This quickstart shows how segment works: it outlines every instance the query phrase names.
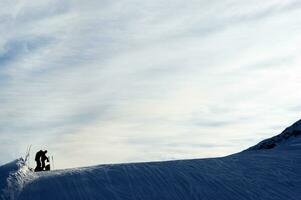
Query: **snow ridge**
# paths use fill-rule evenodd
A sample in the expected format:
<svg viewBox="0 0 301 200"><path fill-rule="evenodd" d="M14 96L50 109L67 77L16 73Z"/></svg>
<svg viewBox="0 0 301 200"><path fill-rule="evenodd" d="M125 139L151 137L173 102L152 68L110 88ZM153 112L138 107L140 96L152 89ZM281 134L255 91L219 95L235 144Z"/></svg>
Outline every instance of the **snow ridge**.
<svg viewBox="0 0 301 200"><path fill-rule="evenodd" d="M34 173L26 165L24 159L20 159L0 167L0 180L1 200L92 200L96 199L113 200L188 200L210 199L229 200L300 200L301 192L301 120L274 137L265 140L246 151L225 157L205 159L181 160L159 162L137 163L106 165Z"/></svg>
<svg viewBox="0 0 301 200"><path fill-rule="evenodd" d="M293 140L293 139L301 136L301 120L299 120L291 126L287 128L280 134L271 138L264 140L256 145L246 150L247 151L257 150L268 149L278 148L281 145L288 143Z"/></svg>
<svg viewBox="0 0 301 200"><path fill-rule="evenodd" d="M18 197L25 185L35 179L36 175L26 166L25 161L21 158L12 163L13 164L17 165L17 170L10 171L8 176L6 180L6 186L7 187L2 190L3 194L1 196L1 200L14 200L18 199Z"/></svg>

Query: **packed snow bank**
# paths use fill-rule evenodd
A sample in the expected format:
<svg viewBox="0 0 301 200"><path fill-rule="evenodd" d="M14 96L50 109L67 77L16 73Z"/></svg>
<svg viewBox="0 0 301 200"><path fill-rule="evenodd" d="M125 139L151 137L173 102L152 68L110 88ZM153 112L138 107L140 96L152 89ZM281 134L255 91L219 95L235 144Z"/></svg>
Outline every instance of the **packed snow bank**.
<svg viewBox="0 0 301 200"><path fill-rule="evenodd" d="M25 164L24 160L21 158L19 159L14 161L10 163L0 166L0 180L1 200L13 200L18 199L18 195L22 190L26 183L28 183L34 179L36 177L34 173L30 171L28 167Z"/></svg>
<svg viewBox="0 0 301 200"><path fill-rule="evenodd" d="M2 191L2 200L10 199L23 200L95 200L99 199L104 200L211 200L215 199L224 200L299 200L301 195L301 147L301 139L297 131L301 130L301 122L297 122L278 136L264 141L244 152L221 158L186 160L159 162L106 165L74 169L33 173L19 160L4 166L0 167L1 176L0 187L6 186ZM275 146L271 148L260 148L266 147L267 142L274 142Z"/></svg>
<svg viewBox="0 0 301 200"><path fill-rule="evenodd" d="M12 162L4 165L2 166L0 166L0 188L1 194L0 192L1 196L0 194L1 199L4 199L4 192L7 186L7 180L10 174L10 173L15 172L18 170L17 160L16 160Z"/></svg>
<svg viewBox="0 0 301 200"><path fill-rule="evenodd" d="M273 150L261 152L246 152L222 158L210 159L188 160L164 162L144 163L112 165L102 165L93 167L69 170L64 170L38 173L38 178L26 185L19 197L20 200L36 200L40 199L49 200L84 200L88 199L117 200L194 200L206 199L210 200L214 199L223 200L256 200L260 199L269 200L299 200L301 195L301 151Z"/></svg>

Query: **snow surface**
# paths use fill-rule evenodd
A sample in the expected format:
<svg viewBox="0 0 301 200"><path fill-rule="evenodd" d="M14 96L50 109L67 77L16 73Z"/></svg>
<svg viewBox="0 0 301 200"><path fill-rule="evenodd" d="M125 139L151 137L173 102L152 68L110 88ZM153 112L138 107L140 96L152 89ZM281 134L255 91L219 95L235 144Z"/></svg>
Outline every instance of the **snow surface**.
<svg viewBox="0 0 301 200"><path fill-rule="evenodd" d="M24 186L31 181L33 181L37 176L34 172L30 171L28 167L25 164L24 160L21 158L19 159L7 164L0 167L0 186L1 196L0 194L1 199L10 199L14 200L19 198L18 197Z"/></svg>
<svg viewBox="0 0 301 200"><path fill-rule="evenodd" d="M98 199L103 200L253 200L300 200L301 196L301 136L293 134L294 130L300 130L300 121L276 137L266 140L243 152L229 156L220 158L187 160L160 162L140 163L109 165L102 165L90 167L37 173L32 172L24 165L24 161L20 159L0 167L0 187L2 200L14 199L21 200L92 200ZM262 143L275 142L274 148L262 148ZM288 138L286 132L292 133Z"/></svg>
<svg viewBox="0 0 301 200"><path fill-rule="evenodd" d="M300 145L301 141L301 120L299 120L291 126L287 128L280 134L271 138L267 139L252 147L247 150L259 150L264 149L283 148L295 148Z"/></svg>

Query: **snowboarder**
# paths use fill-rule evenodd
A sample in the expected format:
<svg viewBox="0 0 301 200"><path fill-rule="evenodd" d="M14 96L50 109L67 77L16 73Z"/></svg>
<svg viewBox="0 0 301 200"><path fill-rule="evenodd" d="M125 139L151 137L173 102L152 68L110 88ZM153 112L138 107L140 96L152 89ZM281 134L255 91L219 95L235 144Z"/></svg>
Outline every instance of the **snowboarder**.
<svg viewBox="0 0 301 200"><path fill-rule="evenodd" d="M47 160L48 163L49 161L49 160L47 156L46 157L47 150L43 151L44 150L41 150L37 152L35 158L35 160L37 165L35 169L36 172L45 170L45 161ZM50 167L50 166L47 165L47 167L51 168Z"/></svg>

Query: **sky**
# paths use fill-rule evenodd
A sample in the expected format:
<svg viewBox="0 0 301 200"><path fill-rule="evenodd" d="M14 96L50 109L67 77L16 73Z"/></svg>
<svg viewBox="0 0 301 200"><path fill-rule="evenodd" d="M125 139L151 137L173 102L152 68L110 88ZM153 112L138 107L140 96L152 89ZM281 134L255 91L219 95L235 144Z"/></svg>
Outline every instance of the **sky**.
<svg viewBox="0 0 301 200"><path fill-rule="evenodd" d="M64 168L113 163L154 161L214 157L224 156L241 151L268 137L278 134L285 128L301 118L301 2L297 0L242 1L236 0L162 0L88 0L0 0L0 165L24 155L28 146L32 144L30 165L34 165L33 156L38 149L48 149L48 156L53 156L55 168Z"/></svg>

